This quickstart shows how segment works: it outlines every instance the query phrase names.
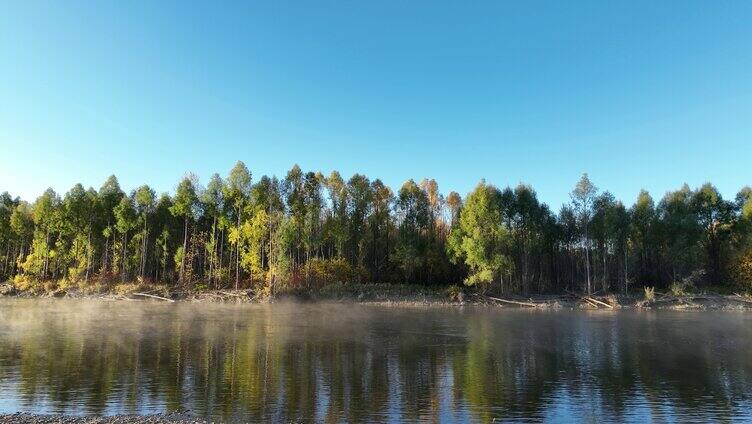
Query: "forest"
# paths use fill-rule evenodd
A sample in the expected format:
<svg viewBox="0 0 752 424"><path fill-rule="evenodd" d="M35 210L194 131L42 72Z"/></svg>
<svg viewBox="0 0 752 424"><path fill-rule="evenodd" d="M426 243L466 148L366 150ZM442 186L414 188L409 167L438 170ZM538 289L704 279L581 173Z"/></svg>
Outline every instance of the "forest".
<svg viewBox="0 0 752 424"><path fill-rule="evenodd" d="M171 194L158 194L146 184L126 193L113 175L97 190L77 184L62 196L49 188L31 204L6 192L0 195L0 281L13 280L17 285L102 286L129 282L156 283L196 290L219 289L250 289L269 294L293 290L312 290L329 283L406 283L424 285L462 284L498 293L627 292L647 286L665 288L672 284L727 287L742 290L752 289L752 187L743 187L733 199L725 199L710 182L694 189L684 185L657 200L643 190L629 207L598 187L584 174L570 192L570 201L557 212L538 200L535 190L526 184L501 189L482 180L465 198L455 192L442 194L435 179L408 180L396 192L379 180L356 174L346 180L336 171L327 176L319 172L303 172L296 164L282 179L265 175L255 180L245 164L239 161L224 178L216 173L203 185L193 174L185 175Z"/></svg>

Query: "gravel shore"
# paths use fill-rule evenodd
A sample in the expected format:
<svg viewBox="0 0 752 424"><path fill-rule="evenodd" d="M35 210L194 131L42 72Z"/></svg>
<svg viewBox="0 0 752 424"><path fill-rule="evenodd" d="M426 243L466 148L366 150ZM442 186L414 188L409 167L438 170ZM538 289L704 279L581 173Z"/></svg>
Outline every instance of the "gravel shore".
<svg viewBox="0 0 752 424"><path fill-rule="evenodd" d="M0 424L22 423L35 424L114 424L127 423L150 424L206 424L209 422L182 414L168 414L146 415L142 416L134 415L122 415L103 417L83 417L60 415L48 415L25 413L17 413L13 414L0 414Z"/></svg>

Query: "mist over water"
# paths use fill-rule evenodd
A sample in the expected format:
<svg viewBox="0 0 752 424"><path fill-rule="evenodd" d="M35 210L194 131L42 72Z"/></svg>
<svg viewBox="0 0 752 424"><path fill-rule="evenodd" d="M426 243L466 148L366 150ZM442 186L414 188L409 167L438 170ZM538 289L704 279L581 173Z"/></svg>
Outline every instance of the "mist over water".
<svg viewBox="0 0 752 424"><path fill-rule="evenodd" d="M180 303L41 300L0 300L0 412L22 411L75 414L108 414L184 411L214 420L339 422L434 421L586 421L596 422L695 421L747 421L752 419L752 315L735 312L636 312L529 311L467 307L394 307L340 304L225 305Z"/></svg>

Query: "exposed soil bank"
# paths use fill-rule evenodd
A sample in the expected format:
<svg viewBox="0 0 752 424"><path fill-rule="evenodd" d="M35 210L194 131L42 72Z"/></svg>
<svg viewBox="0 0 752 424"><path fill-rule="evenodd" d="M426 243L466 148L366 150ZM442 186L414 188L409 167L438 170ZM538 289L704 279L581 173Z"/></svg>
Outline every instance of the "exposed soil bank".
<svg viewBox="0 0 752 424"><path fill-rule="evenodd" d="M677 296L667 293L656 293L653 299L647 300L640 294L583 295L572 293L556 295L508 296L485 295L472 291L464 291L456 286L446 287L431 287L401 284L332 284L315 290L270 295L257 293L251 290L188 290L141 284L129 284L117 285L95 291L86 291L78 289L44 291L17 290L11 283L0 284L0 296L11 297L47 297L64 298L137 301L249 303L271 303L279 301L318 302L346 302L406 306L443 305L450 306L473 305L484 305L505 308L553 309L618 309L627 308L689 310L752 310L752 296L738 294L690 293Z"/></svg>

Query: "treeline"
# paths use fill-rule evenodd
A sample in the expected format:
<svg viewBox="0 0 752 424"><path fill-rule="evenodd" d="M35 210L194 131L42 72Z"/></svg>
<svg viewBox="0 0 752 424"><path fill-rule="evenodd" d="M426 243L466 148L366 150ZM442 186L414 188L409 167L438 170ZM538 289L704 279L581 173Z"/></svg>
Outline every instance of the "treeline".
<svg viewBox="0 0 752 424"><path fill-rule="evenodd" d="M744 187L733 200L725 200L710 183L693 190L686 186L666 194L658 203L644 190L629 208L606 191L600 192L584 174L571 193L571 202L554 214L529 185L500 189L483 181L463 199L457 192L442 195L435 180L408 181L395 193L380 181L357 174L346 181L336 171L327 176L293 167L282 180L264 175L255 182L249 169L239 161L224 179L216 173L203 187L193 175L182 178L173 195L158 194L146 184L126 194L113 175L97 190L77 184L61 197L50 188L31 204L3 192L0 199L0 277L34 284L53 283L87 285L142 281L196 288L253 288L266 291L310 289L332 282L405 282L423 284L453 284L463 282L499 292L626 291L634 287L650 286L665 287L674 283L752 286L752 189Z"/></svg>

